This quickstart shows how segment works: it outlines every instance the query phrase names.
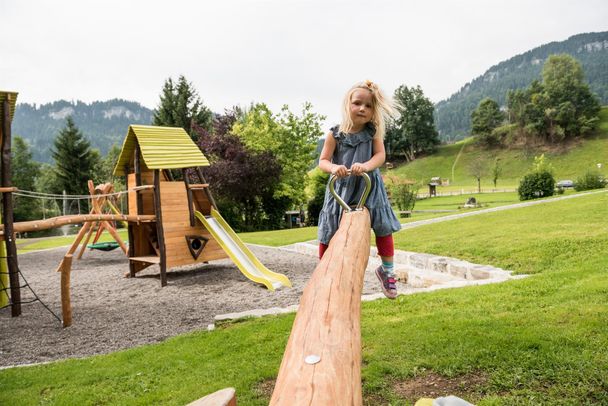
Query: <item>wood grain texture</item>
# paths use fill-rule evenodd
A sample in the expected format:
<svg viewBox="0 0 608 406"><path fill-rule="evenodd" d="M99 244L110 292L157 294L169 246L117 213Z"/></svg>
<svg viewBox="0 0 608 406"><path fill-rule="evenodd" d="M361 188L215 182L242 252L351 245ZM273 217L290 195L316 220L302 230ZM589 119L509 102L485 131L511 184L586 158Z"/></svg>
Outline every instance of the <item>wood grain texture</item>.
<svg viewBox="0 0 608 406"><path fill-rule="evenodd" d="M363 279L369 256L370 220L368 210L344 213L338 230L304 290L280 369L270 405L362 405L360 314ZM304 359L310 355L320 356L320 361L313 365L307 364Z"/></svg>
<svg viewBox="0 0 608 406"><path fill-rule="evenodd" d="M61 291L62 313L62 323L64 328L71 326L72 322L72 314L70 292L70 279L72 259L72 254L67 254L62 261L60 269L61 275Z"/></svg>

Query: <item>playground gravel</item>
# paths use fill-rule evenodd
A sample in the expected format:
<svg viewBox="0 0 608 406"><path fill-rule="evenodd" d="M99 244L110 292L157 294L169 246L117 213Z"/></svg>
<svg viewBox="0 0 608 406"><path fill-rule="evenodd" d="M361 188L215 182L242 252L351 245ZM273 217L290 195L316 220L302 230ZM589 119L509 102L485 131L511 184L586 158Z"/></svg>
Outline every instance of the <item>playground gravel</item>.
<svg viewBox="0 0 608 406"><path fill-rule="evenodd" d="M245 278L230 260L214 261L208 264L172 269L168 274L168 285L164 288L160 286L158 265L152 266L139 273L136 278L125 278L129 263L120 250L108 252L87 251L81 260L74 259L71 276L72 326L66 328L38 302L22 305L22 316L12 318L10 308L0 309L0 367L82 357L112 352L142 345L160 342L175 335L198 330L207 330L216 315L277 307L285 307L298 304L304 287L319 261L314 257L279 248L251 246L252 250L262 263L271 270L288 275L294 288L282 288L273 292ZM18 255L20 269L39 298L61 318L60 274L55 271L67 249L67 247ZM363 289L364 294L380 293L379 285L368 266ZM26 288L22 290L22 301L32 299L33 295Z"/></svg>

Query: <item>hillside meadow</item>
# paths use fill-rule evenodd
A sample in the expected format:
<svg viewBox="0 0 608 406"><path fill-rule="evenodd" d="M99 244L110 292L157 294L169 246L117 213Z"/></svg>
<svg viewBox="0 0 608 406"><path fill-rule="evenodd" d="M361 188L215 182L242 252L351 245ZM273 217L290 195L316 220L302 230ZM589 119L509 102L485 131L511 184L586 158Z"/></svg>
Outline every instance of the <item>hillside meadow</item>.
<svg viewBox="0 0 608 406"><path fill-rule="evenodd" d="M565 179L574 180L588 170L597 170L597 162L602 164L601 172L608 178L608 107L604 106L600 113L600 123L594 134L563 146L549 146L533 148L509 145L502 149L484 150L477 145L473 136L450 145L440 146L435 154L417 159L410 163L398 166L387 172L397 176L408 178L424 184L428 183L431 177L439 177L450 180L450 187L438 187L437 192L458 190L462 188L469 190L476 188L476 180L471 174L469 168L474 161L480 157L486 161L486 173L480 181L483 189L494 189L491 177L491 168L497 158L502 171L497 183L497 189L513 189L517 187L520 179L532 166L534 157L544 153L546 157L554 167L556 180Z"/></svg>
<svg viewBox="0 0 608 406"><path fill-rule="evenodd" d="M600 192L562 201L475 216L401 231L395 235L397 248L462 258L476 263L496 265L530 277L499 284L438 291L364 303L362 308L363 384L365 405L412 405L415 400L431 392L440 395L454 394L481 405L591 405L608 403L608 331L604 318L608 310L608 254L608 192ZM293 320L292 314L228 323L211 332L201 331L169 339L162 343L96 357L0 371L0 404L160 404L175 405L184 404L223 387L235 386L240 405L267 405Z"/></svg>

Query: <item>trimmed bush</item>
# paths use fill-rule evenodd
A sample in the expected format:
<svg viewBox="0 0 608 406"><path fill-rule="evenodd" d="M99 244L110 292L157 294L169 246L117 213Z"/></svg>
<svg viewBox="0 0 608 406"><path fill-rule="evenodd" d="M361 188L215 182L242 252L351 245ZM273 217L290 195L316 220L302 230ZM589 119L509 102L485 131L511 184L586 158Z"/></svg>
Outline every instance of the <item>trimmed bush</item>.
<svg viewBox="0 0 608 406"><path fill-rule="evenodd" d="M324 201L325 194L327 187L327 185L330 175L321 171L321 170L317 168L310 172L309 175L310 182L309 191L312 196L307 205L307 225L312 226L318 225L318 220Z"/></svg>
<svg viewBox="0 0 608 406"><path fill-rule="evenodd" d="M410 211L414 208L419 187L415 182L390 175L385 175L385 183L392 202L398 207L399 211Z"/></svg>
<svg viewBox="0 0 608 406"><path fill-rule="evenodd" d="M554 194L555 184L555 180L551 172L547 170L542 170L538 171L532 172L524 176L519 185L518 192L520 200L529 200L544 197L551 196Z"/></svg>
<svg viewBox="0 0 608 406"><path fill-rule="evenodd" d="M576 179L574 186L575 191L582 191L587 190L598 189L606 187L606 180L601 173L596 171L590 170L580 177Z"/></svg>

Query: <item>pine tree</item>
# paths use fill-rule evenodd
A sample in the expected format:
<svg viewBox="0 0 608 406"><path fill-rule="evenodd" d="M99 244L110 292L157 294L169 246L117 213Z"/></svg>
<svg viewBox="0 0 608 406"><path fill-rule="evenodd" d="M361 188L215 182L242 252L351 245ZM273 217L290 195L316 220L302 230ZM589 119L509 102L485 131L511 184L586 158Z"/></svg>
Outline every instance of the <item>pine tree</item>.
<svg viewBox="0 0 608 406"><path fill-rule="evenodd" d="M67 194L72 194L81 195L88 194L88 189L87 184L88 180L93 178L93 171L96 165L99 154L95 154L90 145L82 133L75 125L71 117L66 118L66 125L59 133L54 142L54 146L51 151L53 159L55 160L55 171L57 178L58 187L62 189L53 192L60 193L65 190Z"/></svg>
<svg viewBox="0 0 608 406"><path fill-rule="evenodd" d="M504 115L500 110L500 108L497 102L489 98L484 98L479 104L476 110L473 111L471 115L472 129L472 134L477 135L481 144L488 147L490 147L500 144L500 139L493 132L496 128L500 126L504 120Z"/></svg>
<svg viewBox="0 0 608 406"><path fill-rule="evenodd" d="M35 191L35 182L40 173L40 164L32 159L32 153L27 143L20 136L15 136L12 151L11 179L14 187L25 190ZM41 209L41 205L37 199L18 196L14 196L14 221L25 221L39 218Z"/></svg>
<svg viewBox="0 0 608 406"><path fill-rule="evenodd" d="M192 131L193 123L207 131L211 130L212 120L212 112L202 103L194 86L182 75L180 75L176 84L170 77L165 81L160 99L159 106L154 112L153 124L159 126L182 127L196 141L196 132Z"/></svg>

